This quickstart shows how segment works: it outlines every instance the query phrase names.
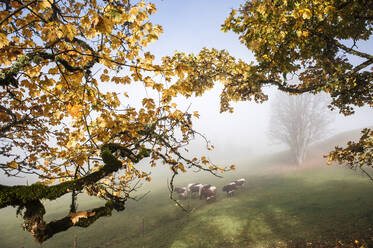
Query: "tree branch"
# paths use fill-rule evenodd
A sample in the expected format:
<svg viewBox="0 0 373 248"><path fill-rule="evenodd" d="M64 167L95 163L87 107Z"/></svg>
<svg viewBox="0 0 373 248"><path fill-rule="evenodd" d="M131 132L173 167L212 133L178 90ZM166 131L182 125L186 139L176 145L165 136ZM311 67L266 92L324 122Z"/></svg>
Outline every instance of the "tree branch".
<svg viewBox="0 0 373 248"><path fill-rule="evenodd" d="M349 48L344 45L340 43L336 40L332 39L333 43L339 48L351 54L368 59L369 60L373 60L373 56L369 54L358 51L351 48ZM330 38L329 40L331 40Z"/></svg>
<svg viewBox="0 0 373 248"><path fill-rule="evenodd" d="M359 167L361 171L365 174L367 174L365 175L369 177L368 178L372 181L373 181L373 177L365 170L360 166L361 167Z"/></svg>
<svg viewBox="0 0 373 248"><path fill-rule="evenodd" d="M48 186L40 184L35 184L28 186L10 186L0 185L0 209L9 206L19 206L36 200L45 199L54 200L74 190L79 191L83 189L84 187L92 184L122 168L123 164L113 155L109 148L110 144L101 146L101 156L105 165L97 171L81 178L51 186ZM131 160L130 154L127 154Z"/></svg>
<svg viewBox="0 0 373 248"><path fill-rule="evenodd" d="M25 8L29 8L27 7L33 4L34 3L38 1L36 0L34 0L27 4L22 6L13 12L11 13L6 17L2 20L0 22L0 26L11 17L20 11Z"/></svg>
<svg viewBox="0 0 373 248"><path fill-rule="evenodd" d="M90 56L93 58L87 64L79 66L73 66L69 64L70 63L57 55L39 51L33 52L20 56L17 60L10 68L4 69L0 71L0 85L4 86L13 85L14 87L18 87L18 83L15 78L20 71L27 66L31 65L32 62L42 59L47 59L63 65L65 69L71 72L80 71L84 71L89 69L93 67L95 63L97 63L99 58L96 53L87 43L79 39L75 38L70 42L75 42L79 44L83 48L91 51L92 54L86 56Z"/></svg>
<svg viewBox="0 0 373 248"><path fill-rule="evenodd" d="M351 71L351 73L355 73L365 68L371 64L373 64L373 58L371 59L369 59L357 66Z"/></svg>
<svg viewBox="0 0 373 248"><path fill-rule="evenodd" d="M124 210L125 201L118 202L108 201L106 202L105 206L92 209L91 210L81 211L75 213L71 213L63 218L46 223L43 217L45 213L45 209L43 205L40 201L33 201L19 208L17 212L21 212L24 207L25 209L23 214L24 223L23 228L31 233L34 237L36 242L41 243L47 240L57 234L61 232L65 231L74 226L87 227L94 223L99 218L111 215L113 209L120 211Z"/></svg>
<svg viewBox="0 0 373 248"><path fill-rule="evenodd" d="M274 80L259 80L258 83L263 84L263 85L268 84L272 85L277 86L279 90L284 91L282 92L294 93L298 94L312 91L316 90L328 84L326 83L328 82L318 84L314 84L310 86L306 87L302 85L291 85L287 86L281 82Z"/></svg>

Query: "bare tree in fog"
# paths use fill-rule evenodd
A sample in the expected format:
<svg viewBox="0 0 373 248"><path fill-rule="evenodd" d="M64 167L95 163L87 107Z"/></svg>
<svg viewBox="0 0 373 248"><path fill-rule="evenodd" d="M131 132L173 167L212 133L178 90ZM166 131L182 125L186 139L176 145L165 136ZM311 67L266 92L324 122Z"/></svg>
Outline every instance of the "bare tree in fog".
<svg viewBox="0 0 373 248"><path fill-rule="evenodd" d="M327 108L328 104L328 98L324 95L314 95L310 94L296 95L291 96L287 95L277 94L271 107L271 116L269 130L269 136L274 140L287 145L290 149L293 157L298 166L302 164L307 153L307 150L310 144L320 139L326 133L328 125L332 122L332 116L330 112Z"/></svg>

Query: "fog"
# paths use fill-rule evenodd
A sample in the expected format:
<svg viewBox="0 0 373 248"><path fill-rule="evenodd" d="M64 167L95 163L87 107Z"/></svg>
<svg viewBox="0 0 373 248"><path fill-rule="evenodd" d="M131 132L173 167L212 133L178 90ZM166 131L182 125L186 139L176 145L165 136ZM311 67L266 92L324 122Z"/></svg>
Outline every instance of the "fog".
<svg viewBox="0 0 373 248"><path fill-rule="evenodd" d="M201 97L192 97L187 99L179 97L176 101L181 110L198 111L200 115L199 119L193 119L194 129L204 135L216 148L212 151L207 151L204 140L197 137L195 141L190 144L188 157L205 155L213 162L222 166L236 165L236 171L225 173L222 179L218 179L204 171L197 174L193 172L183 173L176 178L176 184L181 186L188 182L202 181L207 184L216 181L226 181L230 178L237 178L249 170L251 174L261 171L266 157L282 160L287 155L271 156L277 153L285 152L289 149L284 144L275 144L268 136L272 99L278 93L275 87L267 87L264 92L269 95L269 100L261 104L253 102L233 102L234 113L220 113L220 94L222 87L218 82L215 87ZM176 1L157 1L158 12L151 18L153 23L159 24L163 27L164 31L159 40L150 46L149 50L158 58L165 56L170 56L176 51L196 54L204 47L222 49L227 50L230 54L247 62L255 61L251 52L238 40L238 36L230 32L225 34L219 29L232 8L238 8L243 1L202 1L193 0L189 1L174 0ZM325 135L325 139L346 131L373 126L373 109L368 107L355 108L356 114L349 116L344 116L336 111L331 112L335 119L329 127L330 132ZM144 183L144 191L150 190L160 183L165 189L172 172L167 167L161 165L157 168L149 168L144 161L141 167L152 171L153 182L149 184ZM322 156L330 151L334 146L327 146L330 150L320 151L314 155L320 164L325 165L326 161ZM371 40L361 44L365 50L372 51ZM148 93L142 89L138 89L136 96L143 94L144 98ZM284 159L285 163L292 160L288 158ZM347 143L333 144L342 146ZM357 59L354 63L360 63Z"/></svg>
<svg viewBox="0 0 373 248"><path fill-rule="evenodd" d="M269 96L269 101L259 104L252 102L233 102L234 113L220 113L220 93L222 87L218 82L215 87L201 97L192 97L187 99L180 97L175 100L181 110L198 111L201 116L193 121L194 129L204 135L215 147L215 151L207 151L204 141L197 138L189 148L191 157L198 155L206 155L212 161L220 165L226 165L235 164L240 168L256 158L281 151L286 150L286 146L272 142L267 134L270 120L271 100L278 91L273 87L269 87L264 90ZM162 26L164 31L159 40L147 47L145 51L150 51L158 60L163 56L170 56L176 51L191 53L197 53L204 47L228 50L230 54L247 62L255 61L251 52L239 42L238 36L231 32L223 33L220 28L232 8L238 8L243 1L234 0L230 1L221 0L209 1L189 0L191 1L175 0L171 1L162 0L154 2L157 6L157 13L151 16L151 21ZM356 108L356 114L346 117L334 111L335 119L326 138L344 131L373 126L373 109L368 107ZM142 86L130 86L124 89L129 92L130 98L124 98L123 102L132 106L136 106L138 100L148 96L149 92ZM18 179L6 178L0 175L2 184L19 183L24 184L27 179L23 178ZM369 51L373 50L372 41L370 40L362 44L362 48ZM153 174L158 173L156 168ZM30 182L36 179L29 178ZM146 167L146 162L141 165Z"/></svg>
<svg viewBox="0 0 373 248"><path fill-rule="evenodd" d="M152 21L163 26L164 32L158 41L148 48L158 57L170 55L175 51L198 53L203 47L224 49L234 56L248 62L254 61L252 54L244 45L239 42L237 35L231 32L223 33L220 28L232 8L238 8L243 1L234 0L230 1L216 0L213 4L209 1L199 1L195 0L187 1L176 0L172 1L156 1L157 7L157 13L151 17ZM214 89L198 98L180 99L186 108L190 104L193 111L198 110L200 114L200 119L194 121L195 128L208 137L219 151L219 157L224 150L224 157L228 156L232 158L239 154L254 156L263 153L277 151L277 147L271 146L266 134L268 129L271 99L278 91L273 87L264 89L269 96L269 101L259 105L254 102L243 102L233 103L235 110L234 114L224 113L219 113L219 97L221 90L221 85L217 84ZM335 112L335 122L333 123L332 134L373 125L373 111L370 107L356 108L356 114L347 117ZM367 51L373 51L372 40L361 45Z"/></svg>
<svg viewBox="0 0 373 248"><path fill-rule="evenodd" d="M193 122L194 128L206 136L215 147L215 151L206 151L202 139L191 144L191 154L206 154L214 162L227 165L234 164L238 165L238 173L241 168L249 165L251 161L255 161L256 158L286 150L286 146L273 143L267 135L269 125L271 109L271 101L277 93L276 87L269 87L264 90L269 95L269 100L261 104L253 102L239 102L231 103L234 107L234 113L220 113L219 97L222 85L216 84L215 88L198 98L193 97L188 99L178 98L178 104L186 109L190 106L190 111L199 110L200 118ZM163 26L164 32L158 41L150 46L149 50L158 57L170 55L175 51L190 53L197 53L204 47L228 50L230 54L247 62L255 61L251 52L238 40L238 36L230 32L224 33L219 29L232 8L238 8L243 1L226 1L220 0L212 2L208 1L185 1L177 0L175 1L157 1L158 12L150 19L154 22ZM373 109L368 107L355 108L356 114L349 116L344 116L336 111L330 113L335 116L333 122L330 126L330 131L324 138L328 138L342 132L372 126L373 122ZM360 44L365 51L373 51L372 40ZM361 62L354 58L350 58L356 63Z"/></svg>
<svg viewBox="0 0 373 248"><path fill-rule="evenodd" d="M188 148L190 153L185 153L186 157L205 156L214 163L223 166L236 165L236 170L224 173L222 178L218 178L206 172L193 170L181 174L176 177L174 184L178 186L186 186L187 183L194 182L213 184L218 186L218 203L224 210L227 198L221 190L221 186L243 176L252 179L243 193L246 197L241 197L239 201L247 199L248 203L241 208L241 213L256 213L255 218L260 217L259 209L271 210L271 214L281 212L287 214L285 207L279 208L273 200L277 194L276 187L270 188L275 194L267 196L267 192L259 191L260 183L271 186L273 178L268 179L262 176L281 172L285 170L297 173L294 165L291 161L287 145L275 143L268 135L273 98L279 93L275 87L265 87L265 93L269 96L269 100L261 104L253 102L233 102L234 113L220 113L220 93L223 87L217 82L215 87L200 97L179 97L175 99L179 109L199 112L199 119L193 118L193 128L204 136L216 149L207 151L205 140L197 135ZM172 56L174 51L190 53L198 53L203 47L225 49L232 55L247 62L255 61L250 51L239 42L237 34L220 32L220 27L232 8L237 8L245 1L233 0L156 0L157 13L151 17L151 22L163 26L164 32L157 41L144 50L153 53L158 60L163 56ZM176 214L179 219L180 211L167 205L175 205L168 198L168 184L171 177L169 166L160 164L154 168L150 167L147 159L136 165L138 168L151 173L152 181L143 183L141 188L132 196L141 196L148 192L152 192L141 202L132 202L126 211L114 214L116 218L102 218L92 227L85 229L72 228L59 237L58 245L54 246L55 237L47 242L47 247L65 247L66 243L71 244L73 235L80 234L87 243L97 239L102 245L104 240L111 243L112 236L117 235L113 239L128 233L120 231L123 225L129 226L125 231L133 229L132 223L139 224L143 216L153 211L155 216L164 207L165 211L152 219ZM373 107L355 108L356 114L344 116L336 111L329 113L335 117L329 127L329 132L319 141L312 146L308 155L306 166L312 163L320 167L325 166L325 159L321 156L328 153L336 145L344 146L348 140L359 138L359 129L373 126ZM313 193L309 199L313 197L318 201L318 186L329 187L326 182L336 173L329 168L326 173L315 172L315 177L310 176L299 179L286 177L285 181L290 180L291 186L284 187L289 194L289 199L294 195L309 191ZM151 96L152 92L139 85L130 85L120 89L129 93L129 98L122 98L124 104L139 106L142 98ZM2 218L7 217L13 227L24 240L11 239L8 243L32 244L31 235L22 233L21 226L21 218L14 220L15 210L9 208L1 210ZM53 212L47 219L61 218L68 210L70 196L65 196L53 202L46 201L47 211ZM344 198L337 193L344 187L343 180L345 176L343 171L338 178L341 188L333 189L333 194L320 198L332 200L335 195L343 204L331 203L324 208L331 211L330 216L340 217L333 207L345 205ZM6 185L32 183L36 181L36 177L7 178L0 173L0 184ZM358 188L350 194L359 198L347 201L350 203L368 202L371 187L364 186L368 193ZM257 228L259 222L252 221L251 233L266 230L257 237L269 235L268 228ZM285 222L297 217L290 212L282 221L286 227L284 233L289 233L288 228L293 224ZM362 48L373 54L373 39L360 44ZM79 210L89 208L93 205L84 197ZM224 213L224 218L219 227L231 224L228 213ZM293 202L285 203L289 206L303 203L306 198L296 198ZM263 206L254 204L259 202L255 197L259 198L264 195L265 200ZM152 195L160 192L163 194L162 202ZM299 206L299 216L309 205ZM258 191L253 199L249 198L253 188ZM239 219L239 221L254 219L254 215ZM10 233L14 231L0 226L0 233L4 230ZM101 233L109 232L98 240L97 232ZM319 227L312 226L308 231L316 232ZM355 177L349 174L348 181L354 182ZM272 165L287 165L274 170ZM103 203L96 199L91 201L97 205ZM195 200L195 206L200 206L202 201ZM358 211L358 207L351 205L350 209ZM300 220L296 219L300 226L305 226ZM203 220L202 224L208 223L198 216L196 219ZM213 204L206 207L215 210ZM61 210L55 211L62 206L67 209ZM155 224L152 229L159 230ZM153 207L154 201L159 207ZM354 63L359 63L354 57ZM195 220L191 218L184 222ZM301 190L296 193L298 186ZM316 219L312 214L310 218ZM141 209L142 215L138 215ZM111 226L111 220L115 225ZM112 89L108 87L103 90Z"/></svg>

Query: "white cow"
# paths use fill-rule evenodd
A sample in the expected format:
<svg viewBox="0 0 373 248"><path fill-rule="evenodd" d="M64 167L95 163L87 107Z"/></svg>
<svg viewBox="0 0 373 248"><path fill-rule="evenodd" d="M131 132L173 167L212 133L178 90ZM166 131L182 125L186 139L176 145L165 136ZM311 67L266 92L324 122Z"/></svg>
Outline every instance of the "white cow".
<svg viewBox="0 0 373 248"><path fill-rule="evenodd" d="M245 178L242 178L235 181L235 182L237 186L241 186L246 183L246 182Z"/></svg>

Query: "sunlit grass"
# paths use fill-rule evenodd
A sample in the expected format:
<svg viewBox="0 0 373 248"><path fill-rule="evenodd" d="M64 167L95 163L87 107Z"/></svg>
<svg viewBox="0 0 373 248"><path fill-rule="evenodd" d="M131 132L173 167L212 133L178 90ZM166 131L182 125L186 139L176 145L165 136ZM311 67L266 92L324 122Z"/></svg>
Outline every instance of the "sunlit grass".
<svg viewBox="0 0 373 248"><path fill-rule="evenodd" d="M171 247L176 248L195 247L303 247L307 245L311 247L335 247L338 243L351 244L356 240L360 242L371 242L370 238L373 237L373 200L371 196L373 192L373 183L349 170L334 167L332 168L323 167L314 169L294 170L286 173L246 175L247 185L232 198L227 198L221 191L221 186L231 178L217 180L218 200L210 205L195 198L191 202L192 212L188 215L169 200L166 189L154 191L140 202L130 202L124 212L114 213L112 217L102 218L88 228L72 228L67 231L57 235L43 244L43 247L70 247L73 243L74 235L78 237L79 247ZM0 226L0 239L1 247L39 247L33 241L31 235L20 228L22 218L16 219L14 209L0 209L1 222L10 224ZM65 208L58 207L60 203L48 203L48 219L62 217L68 212L68 202L65 203ZM89 201L85 200L79 207L99 206L101 202L93 200ZM143 219L145 224L142 230Z"/></svg>

